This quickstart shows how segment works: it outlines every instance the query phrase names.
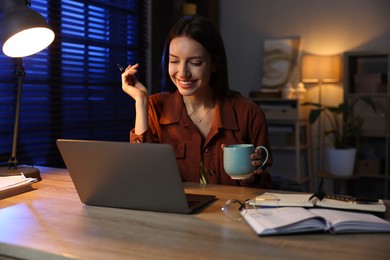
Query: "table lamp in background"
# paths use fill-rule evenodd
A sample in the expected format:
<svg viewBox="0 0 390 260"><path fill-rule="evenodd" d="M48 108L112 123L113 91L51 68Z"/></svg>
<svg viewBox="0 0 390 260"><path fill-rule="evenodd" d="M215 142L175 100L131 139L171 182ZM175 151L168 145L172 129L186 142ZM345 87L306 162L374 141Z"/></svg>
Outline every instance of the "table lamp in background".
<svg viewBox="0 0 390 260"><path fill-rule="evenodd" d="M302 57L301 68L301 78L302 82L307 83L314 83L318 84L318 103L323 104L322 95L322 89L323 83L336 83L340 81L341 75L341 55L305 55ZM320 172L323 167L323 155L322 130L322 119L320 114L318 121L318 158L317 167Z"/></svg>
<svg viewBox="0 0 390 260"><path fill-rule="evenodd" d="M2 15L0 22L0 38L2 46L2 50L5 55L17 59L18 66L17 71L18 78L17 93L15 111L15 118L11 156L8 162L8 167L4 167L0 168L0 176L20 175L22 171L26 177L31 177L41 179L39 170L31 166L18 166L17 153L19 119L20 111L22 84L25 74L21 58L27 56L40 52L53 42L55 36L53 31L49 27L45 19L37 12L28 7L32 5L30 0L0 0L0 11Z"/></svg>

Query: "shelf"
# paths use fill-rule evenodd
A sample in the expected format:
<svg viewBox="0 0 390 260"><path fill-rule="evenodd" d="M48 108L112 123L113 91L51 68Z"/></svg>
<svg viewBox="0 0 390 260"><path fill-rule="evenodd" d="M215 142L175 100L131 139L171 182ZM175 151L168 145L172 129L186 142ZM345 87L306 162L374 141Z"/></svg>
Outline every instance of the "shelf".
<svg viewBox="0 0 390 260"><path fill-rule="evenodd" d="M295 151L297 148L298 147L292 146L272 146L271 144L271 149L273 150L290 151ZM300 150L304 150L308 149L308 145L300 145L298 148Z"/></svg>
<svg viewBox="0 0 390 260"><path fill-rule="evenodd" d="M374 98L388 98L390 97L389 93L346 93L346 96L351 98L355 97L359 97L370 96Z"/></svg>
<svg viewBox="0 0 390 260"><path fill-rule="evenodd" d="M266 116L268 125L268 131L274 163L270 169L269 167L270 172L281 176L285 178L291 178L305 186L308 192L313 192L313 186L311 144L311 139L310 132L311 127L308 121L308 116L310 108L307 106L303 107L300 100L294 100L278 98L261 98L257 97L256 93L251 93L251 98L264 112Z"/></svg>
<svg viewBox="0 0 390 260"><path fill-rule="evenodd" d="M355 110L363 119L363 131L358 148L359 160L374 161L381 160L383 164L368 167L363 173L355 173L360 181L359 188L362 193L376 193L375 195L382 198L389 198L390 186L389 187L390 172L390 165L389 161L390 157L390 86L389 82L390 70L390 57L389 53L362 52L347 52L344 56L344 94L345 102L351 102L351 100L365 96L370 97L376 105L377 112L367 109L364 104L354 106ZM364 173L372 171L372 173L366 174Z"/></svg>
<svg viewBox="0 0 390 260"><path fill-rule="evenodd" d="M335 176L326 171L322 171L320 172L316 172L315 176L316 175L318 177L327 179L344 180L354 180L360 177L358 175L346 176Z"/></svg>
<svg viewBox="0 0 390 260"><path fill-rule="evenodd" d="M362 178L374 178L383 179L387 179L390 177L385 175L371 174L358 174L354 176L357 176L355 177Z"/></svg>
<svg viewBox="0 0 390 260"><path fill-rule="evenodd" d="M387 134L383 131L365 131L364 133L363 131L362 137L365 138L388 138L389 136L389 134Z"/></svg>
<svg viewBox="0 0 390 260"><path fill-rule="evenodd" d="M296 180L300 183L303 184L310 181L312 179L309 177L301 177L303 178Z"/></svg>

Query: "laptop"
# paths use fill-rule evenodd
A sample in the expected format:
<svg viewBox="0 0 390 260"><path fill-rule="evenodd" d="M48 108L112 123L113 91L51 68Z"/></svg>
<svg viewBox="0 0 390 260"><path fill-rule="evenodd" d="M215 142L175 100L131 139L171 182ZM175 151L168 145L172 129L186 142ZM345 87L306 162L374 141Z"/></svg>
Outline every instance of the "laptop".
<svg viewBox="0 0 390 260"><path fill-rule="evenodd" d="M184 188L176 162L175 154L173 148L167 144L115 142L108 141L75 140L69 139L57 139L57 145L82 203L86 205L141 210L189 214L194 213L217 198L213 195L185 194Z"/></svg>

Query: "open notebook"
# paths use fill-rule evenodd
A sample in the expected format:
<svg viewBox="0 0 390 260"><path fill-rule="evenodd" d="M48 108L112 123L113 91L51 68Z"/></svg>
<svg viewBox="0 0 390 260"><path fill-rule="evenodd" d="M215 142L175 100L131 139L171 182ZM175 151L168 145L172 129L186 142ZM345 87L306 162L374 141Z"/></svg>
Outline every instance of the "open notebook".
<svg viewBox="0 0 390 260"><path fill-rule="evenodd" d="M148 143L136 144L120 142L75 140L57 139L57 145L80 198L81 202L87 205L143 210L179 213L191 213L199 209L216 198L212 195L205 195L185 194L184 189L177 166L174 152L171 146L167 144L154 144Z"/></svg>
<svg viewBox="0 0 390 260"><path fill-rule="evenodd" d="M345 210L362 211L382 213L386 212L386 207L383 200L379 199L377 202L363 203L356 203L337 200L328 198L324 198L315 202L313 200L309 200L313 194L306 194L300 193L296 194L280 193L264 193L267 194L271 194L278 198L280 207L300 207L311 208L315 207L320 208L328 208Z"/></svg>
<svg viewBox="0 0 390 260"><path fill-rule="evenodd" d="M315 208L306 209L302 207L281 207L276 209L274 213L265 215L254 209L249 209L246 213L242 213L244 218L259 236L314 232L327 232L335 234L342 233L371 233L390 232L390 222L370 213L362 212L355 212L331 209Z"/></svg>

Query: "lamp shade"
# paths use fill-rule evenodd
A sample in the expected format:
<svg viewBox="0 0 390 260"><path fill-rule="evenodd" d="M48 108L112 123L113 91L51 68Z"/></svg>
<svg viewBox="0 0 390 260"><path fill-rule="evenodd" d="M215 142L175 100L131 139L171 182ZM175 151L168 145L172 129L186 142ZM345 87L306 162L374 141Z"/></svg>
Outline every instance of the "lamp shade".
<svg viewBox="0 0 390 260"><path fill-rule="evenodd" d="M11 57L23 57L31 55L41 51L53 42L55 36L53 31L49 27L45 19L37 12L27 7L25 0L0 0L0 9L3 13L3 17L0 25L1 29L1 35L2 49L4 54Z"/></svg>
<svg viewBox="0 0 390 260"><path fill-rule="evenodd" d="M306 55L302 57L301 68L301 78L303 82L320 82L318 81L327 82L339 82L341 74L341 57L338 55L329 56L315 55Z"/></svg>

